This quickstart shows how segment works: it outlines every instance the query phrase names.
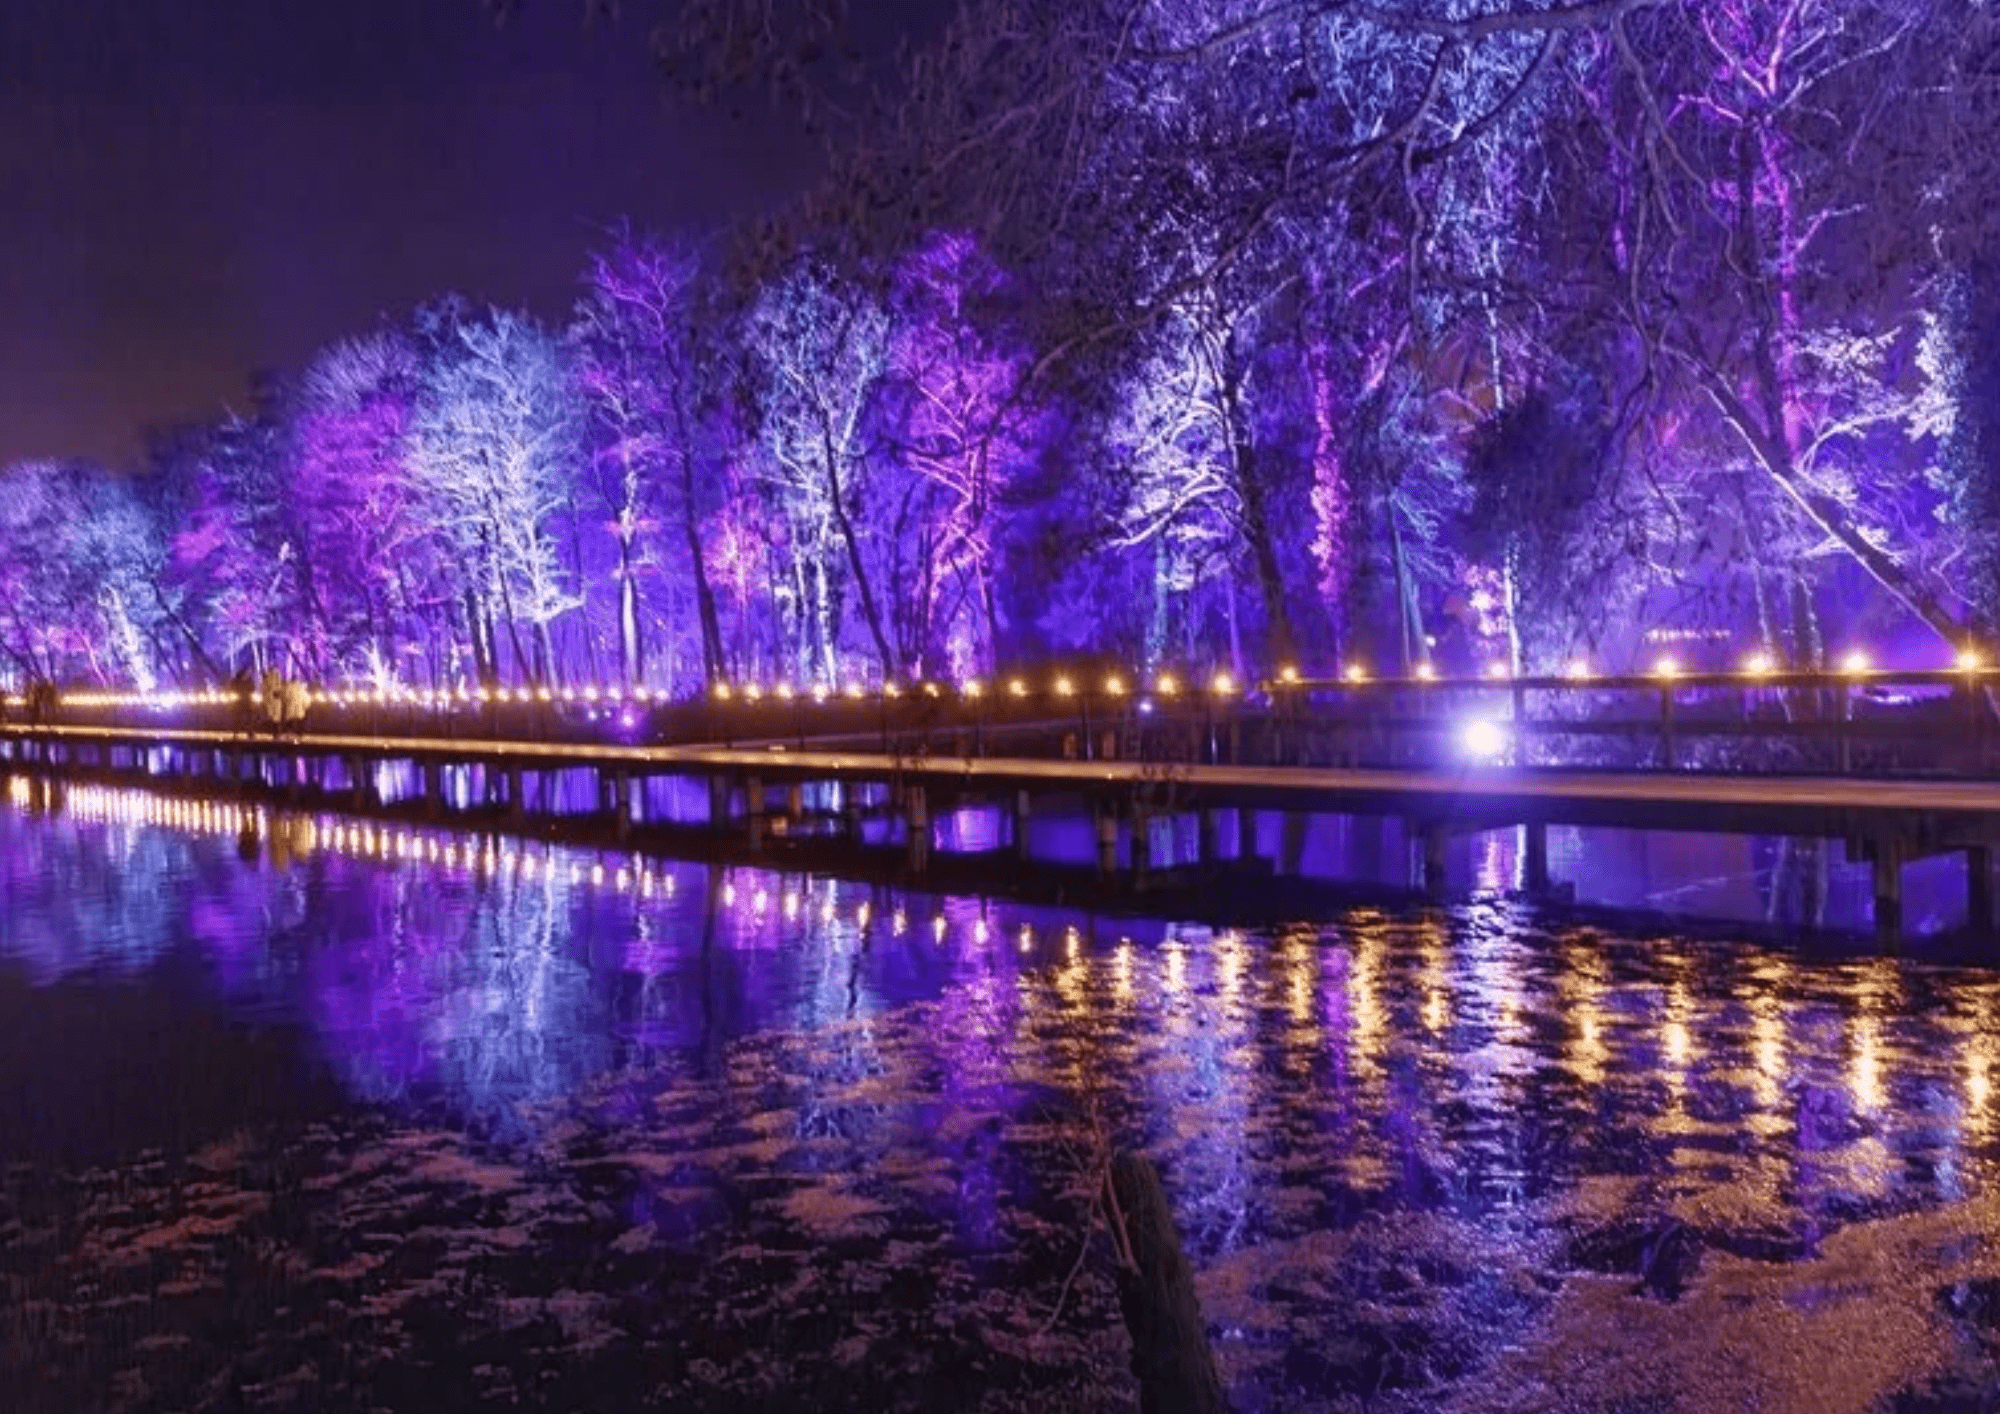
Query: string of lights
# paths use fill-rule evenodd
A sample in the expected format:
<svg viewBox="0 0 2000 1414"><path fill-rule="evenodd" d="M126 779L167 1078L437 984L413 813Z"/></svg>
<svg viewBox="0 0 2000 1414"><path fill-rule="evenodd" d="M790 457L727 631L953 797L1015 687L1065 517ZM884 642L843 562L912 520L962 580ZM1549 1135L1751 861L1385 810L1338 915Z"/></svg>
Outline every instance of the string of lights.
<svg viewBox="0 0 2000 1414"><path fill-rule="evenodd" d="M1829 682L1865 677L1929 677L1941 672L1982 675L1990 670L1985 656L1973 647L1959 652L1949 667L1892 671L1880 668L1865 648L1843 652L1832 669L1785 666L1764 650L1748 654L1735 669L1695 668L1665 654L1639 670L1601 673L1585 658L1570 659L1559 675L1517 673L1505 662L1492 662L1476 673L1443 674L1432 661L1421 661L1406 675L1377 675L1367 664L1354 660L1325 675L1307 674L1294 664L1281 667L1273 676L1244 683L1228 670L1215 672L1203 685L1168 670L1152 676L1151 697L1237 697L1253 691L1269 697L1306 689L1429 686L1463 689L1501 683L1546 686L1581 683L1719 677L1817 679ZM1062 670L1047 678L1009 677L996 694L984 680L811 684L715 681L706 695L711 702L741 705L895 701L906 697L979 703L997 695L1015 701L1082 698L1125 699L1147 689L1144 675L1112 672L1094 681ZM336 710L391 707L451 711L477 706L673 706L689 702L641 685L594 684L581 686L390 688L307 687L309 704ZM57 705L74 709L168 709L229 706L261 708L269 699L257 690L208 688L187 690L59 692ZM0 695L0 706L15 708L30 703L23 694Z"/></svg>

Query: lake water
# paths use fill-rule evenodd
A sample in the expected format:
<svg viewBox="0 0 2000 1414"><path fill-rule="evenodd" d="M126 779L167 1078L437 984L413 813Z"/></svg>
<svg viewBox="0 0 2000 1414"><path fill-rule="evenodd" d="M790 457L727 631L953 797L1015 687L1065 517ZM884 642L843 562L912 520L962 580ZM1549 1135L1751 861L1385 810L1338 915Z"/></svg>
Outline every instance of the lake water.
<svg viewBox="0 0 2000 1414"><path fill-rule="evenodd" d="M60 813L0 805L0 1402L7 1409L1130 1409L1133 1399L1105 1241L1087 1207L1104 1144L1143 1147L1164 1173L1230 1390L1244 1410L1913 1411L2000 1410L2000 973L1913 949L1893 960L1847 942L1777 943L1761 928L1590 925L1510 899L1511 841L1461 842L1455 876L1479 890L1446 909L1355 909L1273 930L1216 930L347 822L262 816L131 793L77 789ZM1770 855L1748 844L1560 836L1553 861L1586 902L1768 916ZM1912 915L1948 927L1958 886L1946 863L1912 881ZM1357 848L1331 824L1307 841L1307 865ZM1859 908L1850 874L1833 870L1830 908Z"/></svg>

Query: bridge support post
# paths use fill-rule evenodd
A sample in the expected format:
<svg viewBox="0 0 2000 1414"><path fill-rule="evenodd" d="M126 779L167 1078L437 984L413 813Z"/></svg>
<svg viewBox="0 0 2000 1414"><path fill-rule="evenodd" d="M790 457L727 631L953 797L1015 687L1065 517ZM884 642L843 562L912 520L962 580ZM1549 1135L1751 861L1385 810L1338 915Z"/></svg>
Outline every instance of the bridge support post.
<svg viewBox="0 0 2000 1414"><path fill-rule="evenodd" d="M1441 901L1447 893L1446 849L1446 833L1442 826L1434 824L1412 824L1415 841L1413 871L1425 894L1433 901Z"/></svg>
<svg viewBox="0 0 2000 1414"><path fill-rule="evenodd" d="M426 762L422 768L424 802L427 815L434 820L441 819L445 812L444 766L437 762Z"/></svg>
<svg viewBox="0 0 2000 1414"><path fill-rule="evenodd" d="M1202 808L1197 813L1197 854L1199 862L1204 866L1213 866L1219 858L1219 816L1217 811L1211 808Z"/></svg>
<svg viewBox="0 0 2000 1414"><path fill-rule="evenodd" d="M1547 894L1551 887L1548 854L1547 825L1541 822L1530 822L1523 825L1522 870L1522 888L1528 894L1538 896Z"/></svg>
<svg viewBox="0 0 2000 1414"><path fill-rule="evenodd" d="M803 819L805 812L803 783L792 783L787 790L787 815L795 822Z"/></svg>
<svg viewBox="0 0 2000 1414"><path fill-rule="evenodd" d="M1894 944L1900 940L1902 928L1902 852L1900 844L1889 841L1877 841L1873 869L1874 918L1878 938L1885 943Z"/></svg>
<svg viewBox="0 0 2000 1414"><path fill-rule="evenodd" d="M913 872L922 873L927 870L931 851L932 835L926 787L913 785L906 788L904 794L908 858L909 866Z"/></svg>
<svg viewBox="0 0 2000 1414"><path fill-rule="evenodd" d="M1989 935L1994 931L1995 915L1991 847L1982 845L1969 848L1965 851L1968 883L1968 927L1974 931Z"/></svg>
<svg viewBox="0 0 2000 1414"><path fill-rule="evenodd" d="M506 815L511 822L518 824L524 820L526 812L525 789L525 773L519 765L512 765L506 768Z"/></svg>
<svg viewBox="0 0 2000 1414"><path fill-rule="evenodd" d="M838 787L840 795L843 833L850 844L857 846L862 843L864 834L862 804L858 788L853 782L841 782Z"/></svg>
<svg viewBox="0 0 2000 1414"><path fill-rule="evenodd" d="M1298 810L1288 810L1281 816L1281 848L1278 866L1281 873L1295 876L1303 873L1303 858L1306 840L1308 817Z"/></svg>
<svg viewBox="0 0 2000 1414"><path fill-rule="evenodd" d="M1142 807L1134 807L1130 817L1131 839L1131 868L1135 877L1142 878L1152 869L1154 813Z"/></svg>
<svg viewBox="0 0 2000 1414"><path fill-rule="evenodd" d="M345 762L350 784L351 805L358 810L367 806L370 802L371 791L367 773L367 763L361 757L351 757Z"/></svg>
<svg viewBox="0 0 2000 1414"><path fill-rule="evenodd" d="M1105 804L1099 804L1095 813L1095 824L1097 855L1097 862L1100 873L1108 876L1116 872L1118 861L1119 818L1115 809Z"/></svg>
<svg viewBox="0 0 2000 1414"><path fill-rule="evenodd" d="M1025 861L1029 856L1030 824L1032 816L1032 796L1027 790L1020 790L1015 793L1010 818L1010 845L1016 861Z"/></svg>
<svg viewBox="0 0 2000 1414"><path fill-rule="evenodd" d="M633 821L631 806L632 789L630 774L624 771L616 771L611 774L609 782L609 801L613 819L615 835L621 841L629 838Z"/></svg>
<svg viewBox="0 0 2000 1414"><path fill-rule="evenodd" d="M752 849L761 849L764 843L767 824L767 802L762 781L755 777L748 777L745 783L746 811L749 843Z"/></svg>
<svg viewBox="0 0 2000 1414"><path fill-rule="evenodd" d="M712 829L721 829L729 823L731 812L731 785L727 776L715 775L708 778L709 794L709 823Z"/></svg>
<svg viewBox="0 0 2000 1414"><path fill-rule="evenodd" d="M1258 856L1257 829L1257 813L1251 806L1238 807L1237 816L1237 857L1240 862L1254 861Z"/></svg>

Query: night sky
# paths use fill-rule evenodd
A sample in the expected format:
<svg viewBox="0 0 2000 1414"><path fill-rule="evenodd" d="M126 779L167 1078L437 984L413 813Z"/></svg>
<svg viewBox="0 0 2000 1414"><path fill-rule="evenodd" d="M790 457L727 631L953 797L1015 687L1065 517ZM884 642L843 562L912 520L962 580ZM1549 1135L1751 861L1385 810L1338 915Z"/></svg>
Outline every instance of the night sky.
<svg viewBox="0 0 2000 1414"><path fill-rule="evenodd" d="M208 417L241 400L253 369L298 366L320 345L449 288L558 319L572 304L584 255L598 232L623 213L654 229L703 231L781 197L811 176L816 144L777 114L738 119L693 110L666 95L650 66L641 22L587 27L575 0L540 0L503 27L475 0L0 0L0 464L25 455L83 455L130 462L146 427Z"/></svg>

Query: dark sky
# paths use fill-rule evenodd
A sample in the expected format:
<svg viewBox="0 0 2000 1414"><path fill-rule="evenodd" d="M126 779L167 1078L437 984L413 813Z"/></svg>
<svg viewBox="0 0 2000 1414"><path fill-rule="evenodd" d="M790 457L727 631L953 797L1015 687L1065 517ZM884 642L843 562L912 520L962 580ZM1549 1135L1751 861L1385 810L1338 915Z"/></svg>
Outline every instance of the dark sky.
<svg viewBox="0 0 2000 1414"><path fill-rule="evenodd" d="M146 426L209 417L241 396L253 369L298 366L320 345L449 288L559 318L572 303L584 254L599 231L623 213L652 228L706 230L795 189L812 173L814 143L771 114L734 122L669 100L651 71L640 25L586 27L576 0L532 0L508 26L495 26L479 0L0 0L0 464L25 455L87 455L129 462Z"/></svg>

